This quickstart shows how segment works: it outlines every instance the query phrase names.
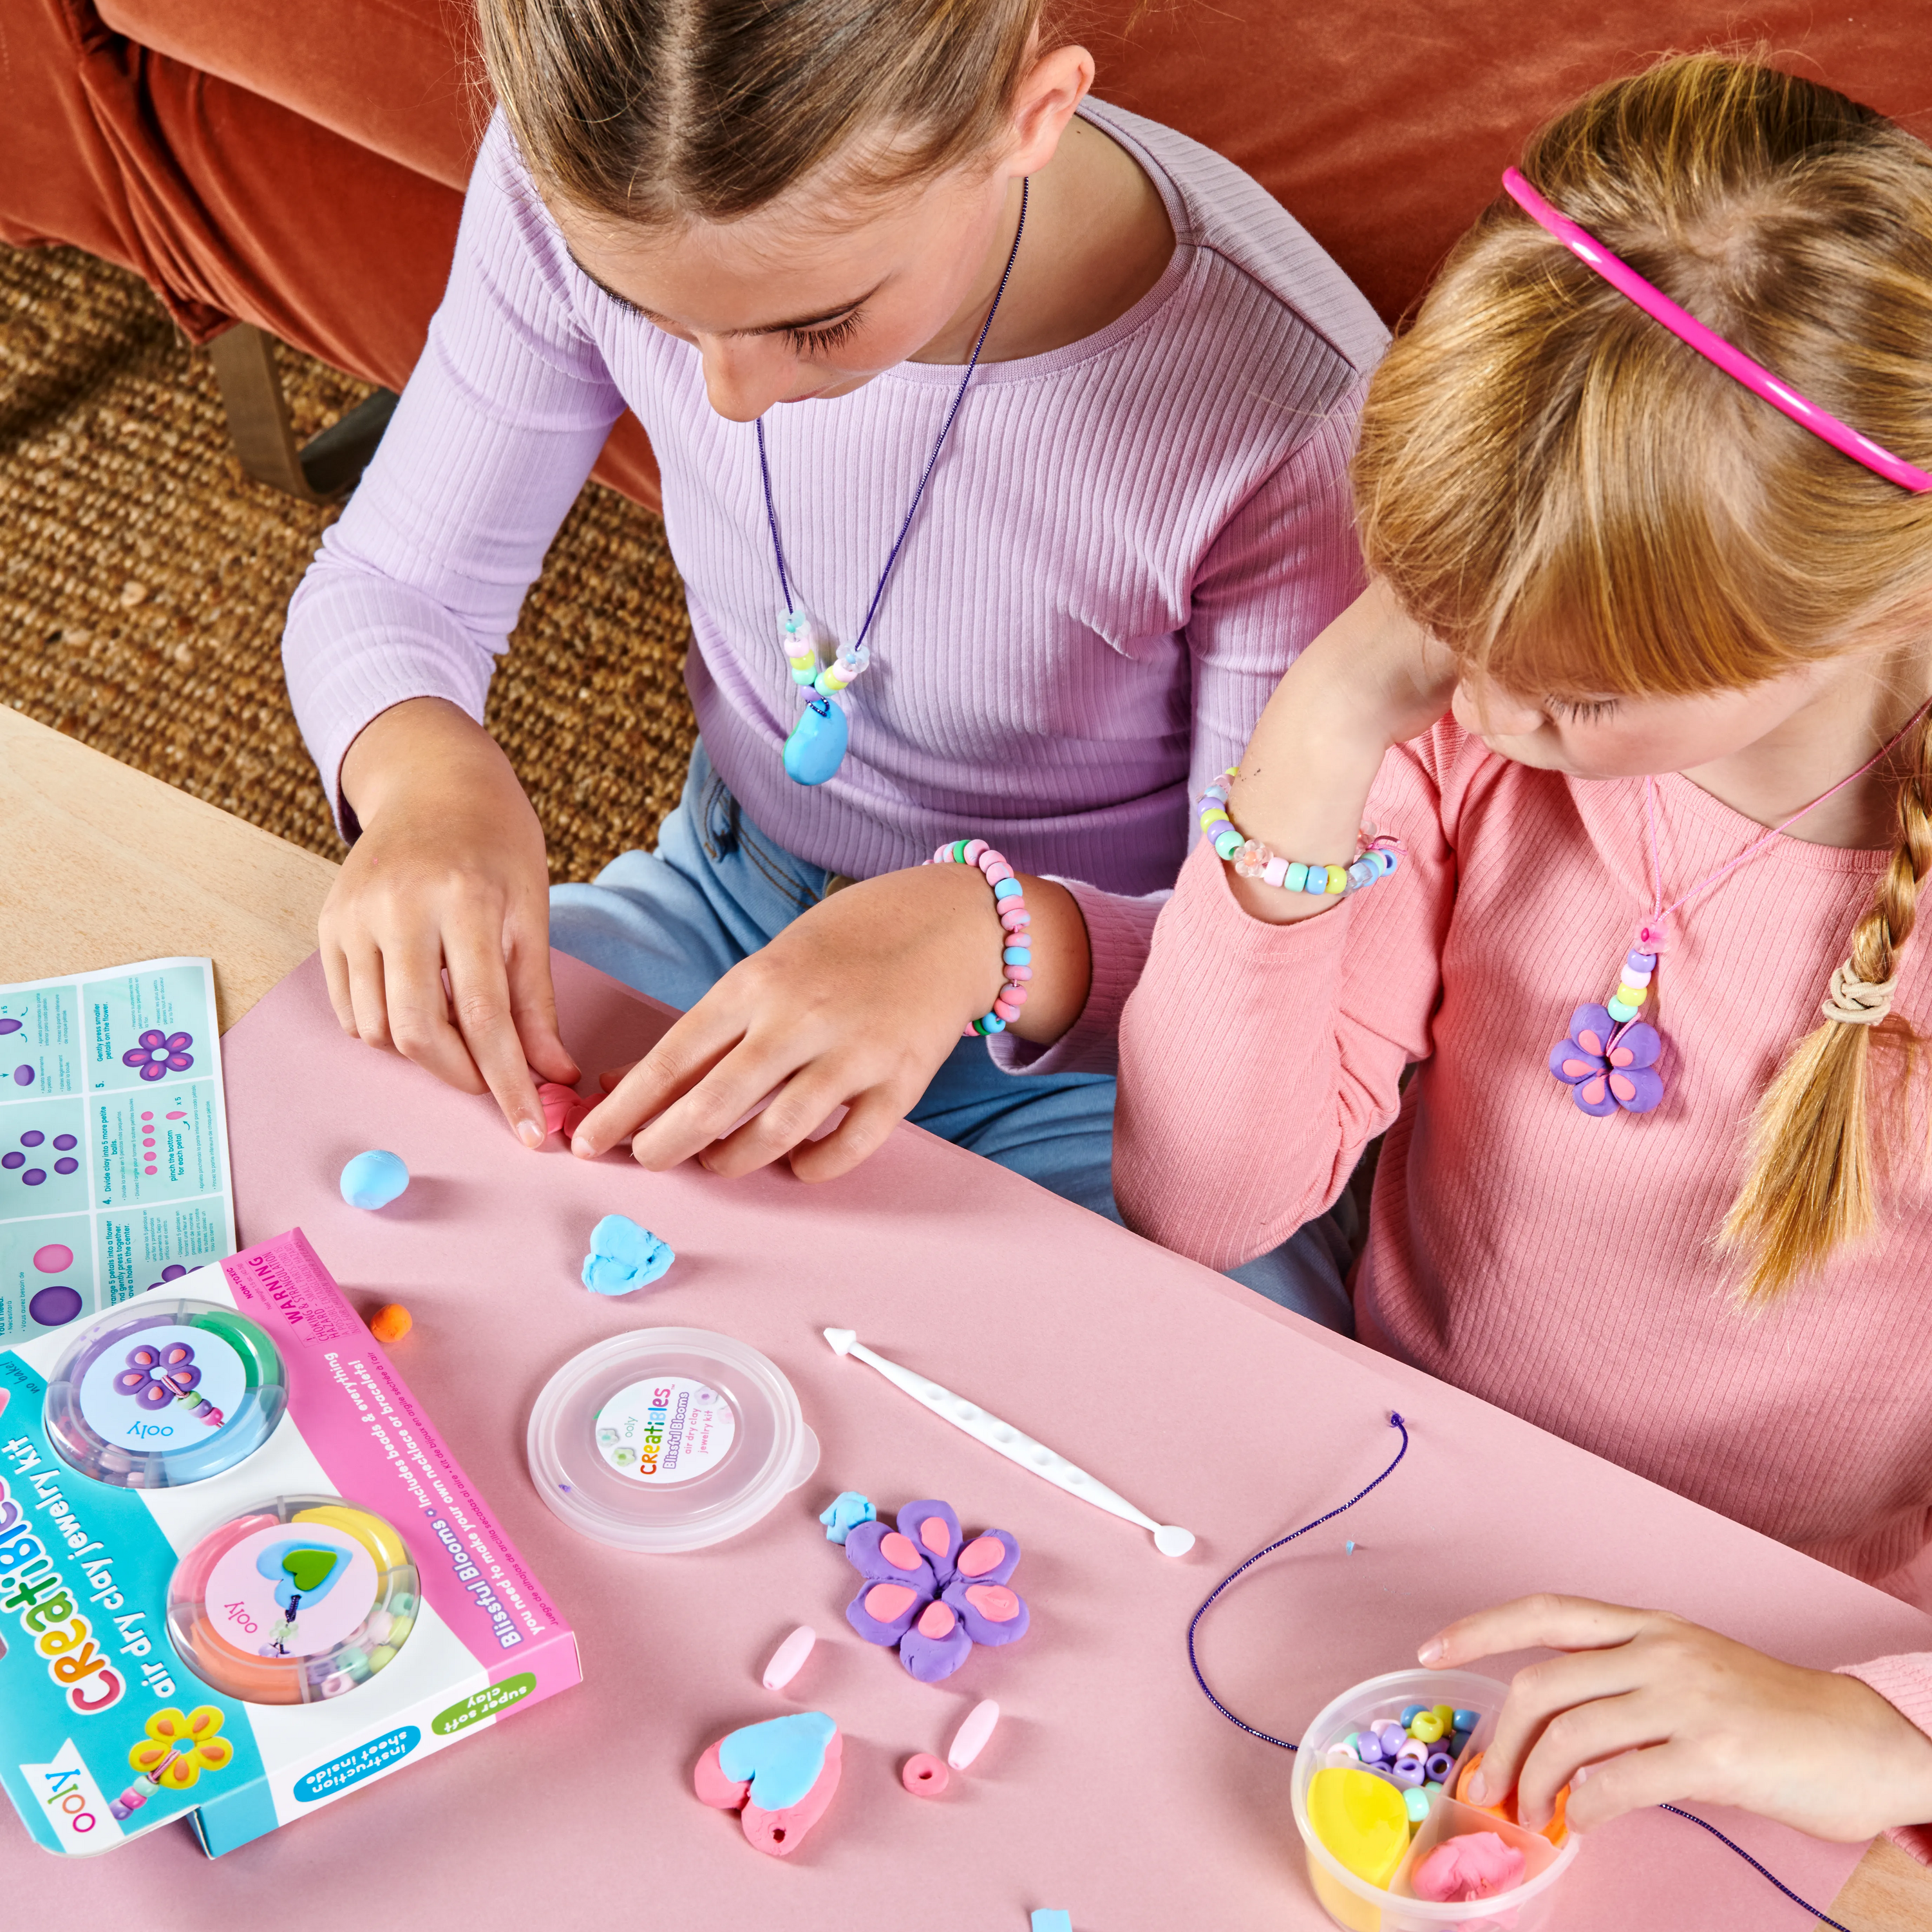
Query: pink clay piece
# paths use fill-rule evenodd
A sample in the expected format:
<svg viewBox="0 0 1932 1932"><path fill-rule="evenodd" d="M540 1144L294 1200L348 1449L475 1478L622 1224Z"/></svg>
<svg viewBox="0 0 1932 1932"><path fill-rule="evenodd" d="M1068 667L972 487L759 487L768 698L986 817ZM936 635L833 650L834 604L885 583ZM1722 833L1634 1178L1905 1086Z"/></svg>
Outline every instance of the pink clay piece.
<svg viewBox="0 0 1932 1932"><path fill-rule="evenodd" d="M956 1568L959 1573L970 1578L980 1576L998 1565L1006 1553L1004 1545L996 1537L982 1536L966 1546L956 1561Z"/></svg>
<svg viewBox="0 0 1932 1932"><path fill-rule="evenodd" d="M725 1775L719 1760L723 1738L710 1746L693 1773L695 1792L702 1802L721 1810L739 1811L744 1838L756 1849L772 1856L788 1857L824 1815L838 1788L842 1769L842 1736L835 1729L826 1746L822 1766L815 1782L799 1803L778 1811L766 1811L748 1801L749 1783L732 1780Z"/></svg>
<svg viewBox="0 0 1932 1932"><path fill-rule="evenodd" d="M867 1613L880 1624L891 1624L902 1616L915 1600L915 1593L905 1586L881 1583L875 1586L866 1594L865 1606Z"/></svg>
<svg viewBox="0 0 1932 1932"><path fill-rule="evenodd" d="M905 1790L916 1796L934 1798L943 1794L950 1784L950 1774L947 1767L930 1754L919 1753L908 1759L901 1768L901 1780Z"/></svg>
<svg viewBox="0 0 1932 1932"><path fill-rule="evenodd" d="M921 1568L923 1560L909 1538L895 1530L880 1538L878 1545L879 1553L896 1568L909 1572Z"/></svg>
<svg viewBox="0 0 1932 1932"><path fill-rule="evenodd" d="M946 1760L952 1770L964 1771L975 1761L988 1741L1000 1718L1000 1707L995 1700L983 1700L975 1706L960 1726L949 1749Z"/></svg>
<svg viewBox="0 0 1932 1932"><path fill-rule="evenodd" d="M950 1540L945 1522L941 1517L933 1516L926 1518L920 1526L920 1540L927 1550L942 1556L945 1554Z"/></svg>
<svg viewBox="0 0 1932 1932"><path fill-rule="evenodd" d="M955 1615L950 1607L942 1603L935 1601L927 1606L918 1620L917 1628L924 1636L935 1640L943 1640L950 1634L956 1622Z"/></svg>
<svg viewBox="0 0 1932 1932"><path fill-rule="evenodd" d="M1490 1898L1520 1885L1526 1868L1526 1854L1507 1844L1496 1832L1472 1833L1445 1840L1417 1863L1410 1875L1409 1885L1417 1898L1432 1902L1466 1902Z"/></svg>
<svg viewBox="0 0 1932 1932"><path fill-rule="evenodd" d="M1002 1586L977 1584L968 1587L964 1594L968 1603L989 1622L1002 1623L1012 1621L1018 1615L1019 1603L1016 1594Z"/></svg>
<svg viewBox="0 0 1932 1932"><path fill-rule="evenodd" d="M808 1625L800 1625L790 1632L776 1649L766 1667L761 1680L764 1688L772 1690L783 1689L796 1675L816 1643L815 1631Z"/></svg>

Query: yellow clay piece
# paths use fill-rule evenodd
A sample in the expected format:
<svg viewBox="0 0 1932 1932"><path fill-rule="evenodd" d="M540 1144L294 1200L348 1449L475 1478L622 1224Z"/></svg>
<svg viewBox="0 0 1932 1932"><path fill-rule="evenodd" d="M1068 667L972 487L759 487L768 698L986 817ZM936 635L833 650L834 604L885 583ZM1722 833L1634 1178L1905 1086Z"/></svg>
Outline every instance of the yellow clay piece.
<svg viewBox="0 0 1932 1932"><path fill-rule="evenodd" d="M1365 1771L1330 1766L1316 1772L1309 1785L1307 1801L1310 1824L1321 1844L1350 1872L1375 1886L1386 1887L1401 1862L1410 1841L1410 1826L1403 1795L1394 1785Z"/></svg>
<svg viewBox="0 0 1932 1932"><path fill-rule="evenodd" d="M369 1512L346 1505L323 1504L300 1510L291 1519L293 1522L322 1523L350 1535L368 1550L380 1573L393 1569L410 1561L406 1550L389 1526Z"/></svg>

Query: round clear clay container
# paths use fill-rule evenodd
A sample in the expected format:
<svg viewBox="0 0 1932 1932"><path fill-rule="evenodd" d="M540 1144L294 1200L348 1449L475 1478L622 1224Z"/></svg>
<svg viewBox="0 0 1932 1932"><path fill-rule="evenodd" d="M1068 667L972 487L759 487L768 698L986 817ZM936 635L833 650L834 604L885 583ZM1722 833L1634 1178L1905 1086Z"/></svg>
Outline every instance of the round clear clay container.
<svg viewBox="0 0 1932 1932"><path fill-rule="evenodd" d="M234 1467L266 1443L286 1409L287 1397L284 1366L274 1344L261 1326L230 1306L152 1292L106 1312L76 1335L52 1372L44 1401L47 1436L63 1460L90 1479L123 1488L150 1490L200 1482Z"/></svg>
<svg viewBox="0 0 1932 1932"><path fill-rule="evenodd" d="M751 1527L816 1470L820 1450L788 1378L764 1354L730 1336L699 1329L666 1328L628 1331L573 1357L547 1384L532 1407L526 1448L533 1482L551 1510L580 1534L617 1547L648 1553L674 1553L715 1545Z"/></svg>
<svg viewBox="0 0 1932 1932"><path fill-rule="evenodd" d="M1354 1932L1539 1932L1553 1923L1555 1893L1580 1847L1574 1833L1557 1847L1540 1835L1457 1802L1450 1796L1469 1759L1485 1749L1508 1688L1494 1680L1465 1671L1408 1670L1371 1679L1342 1694L1317 1715L1299 1742L1290 1792L1294 1818L1304 1842L1310 1883L1318 1900L1334 1923ZM1408 1851L1385 1888L1373 1885L1346 1867L1313 1832L1308 1805L1308 1789L1316 1773L1328 1767L1327 1752L1352 1733L1386 1720L1398 1721L1408 1706L1442 1704L1478 1712L1480 1720L1456 1760L1446 1787L1413 1834ZM1477 1832L1492 1832L1526 1856L1526 1875L1521 1884L1487 1898L1456 1903L1418 1899L1408 1888L1408 1874L1444 1839Z"/></svg>
<svg viewBox="0 0 1932 1932"><path fill-rule="evenodd" d="M332 1496L278 1497L224 1522L201 1540L178 1564L168 1586L166 1612L170 1637L184 1665L213 1688L248 1703L310 1704L346 1694L389 1666L407 1640L420 1610L418 1574L397 1529L377 1514Z"/></svg>

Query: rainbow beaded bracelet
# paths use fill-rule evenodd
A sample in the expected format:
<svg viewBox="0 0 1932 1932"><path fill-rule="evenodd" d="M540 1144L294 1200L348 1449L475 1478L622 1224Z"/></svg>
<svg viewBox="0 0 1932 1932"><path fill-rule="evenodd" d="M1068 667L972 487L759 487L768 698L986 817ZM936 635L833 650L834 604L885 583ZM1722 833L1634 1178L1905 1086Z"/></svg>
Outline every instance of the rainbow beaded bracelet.
<svg viewBox="0 0 1932 1932"><path fill-rule="evenodd" d="M1223 782L1208 787L1196 806L1202 832L1220 859L1233 864L1238 874L1293 892L1346 896L1396 870L1400 855L1396 841L1385 836L1372 837L1347 866L1294 862L1274 854L1268 846L1238 832L1228 813L1228 784L1237 774L1231 767Z"/></svg>
<svg viewBox="0 0 1932 1932"><path fill-rule="evenodd" d="M990 1011L962 1027L962 1038L999 1033L1018 1018L1028 995L1032 971L1032 954L1028 929L1031 922L1021 885L1006 860L980 838L958 840L941 846L928 863L958 863L977 866L994 892L997 910L1005 932L1002 956L1004 983Z"/></svg>

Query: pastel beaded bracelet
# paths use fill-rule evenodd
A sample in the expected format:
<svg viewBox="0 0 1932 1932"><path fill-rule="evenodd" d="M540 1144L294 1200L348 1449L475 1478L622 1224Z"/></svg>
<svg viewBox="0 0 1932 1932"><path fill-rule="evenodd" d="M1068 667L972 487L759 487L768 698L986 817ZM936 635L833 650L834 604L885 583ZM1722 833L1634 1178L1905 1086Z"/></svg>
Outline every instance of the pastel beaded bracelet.
<svg viewBox="0 0 1932 1932"><path fill-rule="evenodd" d="M976 865L993 890L997 911L1005 933L1002 953L1004 984L989 1012L962 1027L962 1038L998 1033L1018 1018L1028 996L1032 973L1032 955L1028 932L1030 920L1021 885L1008 862L982 839L959 840L940 846L928 862Z"/></svg>
<svg viewBox="0 0 1932 1932"><path fill-rule="evenodd" d="M1376 882L1397 869L1400 854L1395 841L1385 836L1372 837L1347 866L1312 864L1291 861L1274 854L1264 843L1246 837L1234 826L1228 812L1228 783L1236 774L1231 768L1222 782L1208 788L1196 806L1201 830L1220 859L1233 864L1238 874L1292 892L1316 896L1346 896Z"/></svg>

